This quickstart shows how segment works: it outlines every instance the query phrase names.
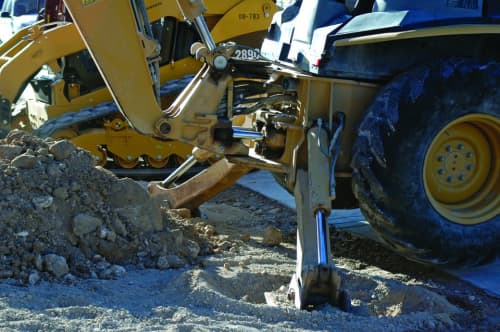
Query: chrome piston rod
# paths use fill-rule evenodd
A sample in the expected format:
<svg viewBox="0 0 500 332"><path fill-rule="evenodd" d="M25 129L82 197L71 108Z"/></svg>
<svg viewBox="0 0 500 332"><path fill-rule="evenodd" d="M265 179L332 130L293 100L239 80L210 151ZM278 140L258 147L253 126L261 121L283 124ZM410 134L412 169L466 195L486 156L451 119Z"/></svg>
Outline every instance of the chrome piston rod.
<svg viewBox="0 0 500 332"><path fill-rule="evenodd" d="M319 265L326 265L328 262L328 245L327 241L329 240L327 236L327 222L326 217L324 211L320 210L316 212L315 216L317 227L317 240L318 262Z"/></svg>
<svg viewBox="0 0 500 332"><path fill-rule="evenodd" d="M194 155L190 155L184 162L169 175L166 179L161 182L161 186L165 187L166 188L168 187L178 179L186 172L197 163L197 160Z"/></svg>
<svg viewBox="0 0 500 332"><path fill-rule="evenodd" d="M262 133L251 130L245 128L237 127L233 127L233 138L240 139L244 139L261 140L263 139L263 135Z"/></svg>

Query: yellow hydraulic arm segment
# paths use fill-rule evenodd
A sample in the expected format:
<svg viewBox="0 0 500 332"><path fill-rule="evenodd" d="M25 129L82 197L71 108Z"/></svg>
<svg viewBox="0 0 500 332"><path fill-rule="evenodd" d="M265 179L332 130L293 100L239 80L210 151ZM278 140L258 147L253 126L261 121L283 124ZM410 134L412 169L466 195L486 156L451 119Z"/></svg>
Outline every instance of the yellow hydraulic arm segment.
<svg viewBox="0 0 500 332"><path fill-rule="evenodd" d="M160 51L158 43L151 39L144 27L150 22L142 22L138 24L131 1L67 0L66 4L78 29L82 35L89 51L93 56L119 108L135 129L144 134L152 134L154 121L161 115L161 109L158 103L154 88L155 83L151 73L151 66ZM141 18L147 20L147 16Z"/></svg>

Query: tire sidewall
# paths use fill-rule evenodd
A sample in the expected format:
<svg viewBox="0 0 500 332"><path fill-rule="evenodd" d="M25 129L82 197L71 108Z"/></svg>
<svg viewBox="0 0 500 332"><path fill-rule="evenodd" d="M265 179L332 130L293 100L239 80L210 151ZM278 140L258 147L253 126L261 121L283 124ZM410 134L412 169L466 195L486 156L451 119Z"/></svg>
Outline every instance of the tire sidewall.
<svg viewBox="0 0 500 332"><path fill-rule="evenodd" d="M499 251L500 233L500 217L498 216L480 224L472 225L457 224L443 217L435 210L428 198L424 187L423 170L425 156L433 140L444 127L452 121L469 114L479 113L499 116L498 108L487 107L484 105L500 105L500 94L495 88L500 80L500 75L483 79L481 85L473 77L482 75L479 65L463 65L473 66L473 70L462 72L458 70L447 78L443 67L438 66L429 71L419 96L402 95L399 104L399 118L393 134L383 138L387 167L381 167L374 162L372 169L384 188L384 194L374 194L376 205L388 214L397 225L394 230L383 229L382 224L374 223L375 228L391 237L402 239L417 248L424 248L431 251L423 256L436 257L441 261L446 261L447 257L468 257L488 255Z"/></svg>

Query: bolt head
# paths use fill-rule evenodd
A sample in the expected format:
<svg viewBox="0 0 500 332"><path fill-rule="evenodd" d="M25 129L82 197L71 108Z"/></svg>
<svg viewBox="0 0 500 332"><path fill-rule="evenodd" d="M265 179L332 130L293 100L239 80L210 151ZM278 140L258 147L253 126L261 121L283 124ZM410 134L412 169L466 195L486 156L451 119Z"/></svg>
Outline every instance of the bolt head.
<svg viewBox="0 0 500 332"><path fill-rule="evenodd" d="M171 127L169 123L164 122L160 124L159 129L160 133L164 135L166 135L171 131Z"/></svg>

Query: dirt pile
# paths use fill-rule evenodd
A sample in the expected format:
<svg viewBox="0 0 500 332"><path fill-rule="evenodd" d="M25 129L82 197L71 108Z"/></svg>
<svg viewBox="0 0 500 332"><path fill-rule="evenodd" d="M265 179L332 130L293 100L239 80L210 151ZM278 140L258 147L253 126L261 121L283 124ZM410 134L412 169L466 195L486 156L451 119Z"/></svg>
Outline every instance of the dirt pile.
<svg viewBox="0 0 500 332"><path fill-rule="evenodd" d="M210 252L212 248L198 236L199 232L188 230L196 225L181 225L172 213L161 209L142 186L130 179L120 179L107 170L96 167L90 154L67 141L43 140L21 131L11 131L5 139L0 140L0 187L2 192L0 198L0 278L15 278L32 285L42 279L82 277L112 278L124 274L126 264L159 268L179 267L196 261L198 255Z"/></svg>

